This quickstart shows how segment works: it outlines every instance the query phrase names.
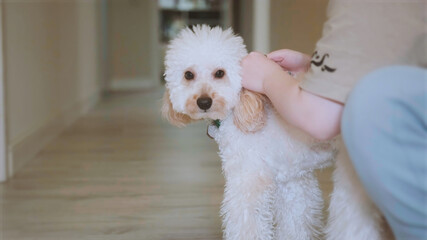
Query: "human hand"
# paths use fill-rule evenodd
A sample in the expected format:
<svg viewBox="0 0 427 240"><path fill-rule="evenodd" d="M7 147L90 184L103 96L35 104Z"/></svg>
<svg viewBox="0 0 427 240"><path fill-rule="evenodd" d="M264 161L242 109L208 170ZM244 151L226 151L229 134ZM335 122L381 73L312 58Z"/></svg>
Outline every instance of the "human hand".
<svg viewBox="0 0 427 240"><path fill-rule="evenodd" d="M274 51L268 54L267 55L268 58L272 60L278 64L285 70L290 71L294 73L304 72L308 71L308 70L310 66L311 57L305 54L295 51L288 49L283 49L275 51Z"/></svg>
<svg viewBox="0 0 427 240"><path fill-rule="evenodd" d="M242 69L242 86L246 89L261 93L264 93L264 84L267 79L271 76L278 72L283 72L283 69L277 64L273 61L268 58L263 54L258 52L250 52L247 56L243 58L241 63Z"/></svg>

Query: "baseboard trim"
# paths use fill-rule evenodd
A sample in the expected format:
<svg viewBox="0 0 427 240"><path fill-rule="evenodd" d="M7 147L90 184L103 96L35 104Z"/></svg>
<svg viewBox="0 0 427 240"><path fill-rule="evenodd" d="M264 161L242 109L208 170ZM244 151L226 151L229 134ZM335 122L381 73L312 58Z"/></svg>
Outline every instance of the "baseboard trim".
<svg viewBox="0 0 427 240"><path fill-rule="evenodd" d="M40 127L34 130L24 137L18 142L8 145L8 164L7 175L9 179L16 174L26 163L37 155L45 146L62 132L66 128L81 116L86 113L97 104L101 96L100 91L83 100L73 105L52 119L49 120Z"/></svg>

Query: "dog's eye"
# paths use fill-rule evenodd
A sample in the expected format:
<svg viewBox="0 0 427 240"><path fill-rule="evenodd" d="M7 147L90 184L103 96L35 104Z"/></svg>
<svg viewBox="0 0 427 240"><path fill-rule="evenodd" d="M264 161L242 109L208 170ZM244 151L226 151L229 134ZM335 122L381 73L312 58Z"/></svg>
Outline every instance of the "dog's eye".
<svg viewBox="0 0 427 240"><path fill-rule="evenodd" d="M194 78L194 74L191 72L190 71L186 71L184 75L185 79L188 80L193 80Z"/></svg>
<svg viewBox="0 0 427 240"><path fill-rule="evenodd" d="M224 77L225 73L223 70L217 70L215 73L215 78L219 78L220 79Z"/></svg>

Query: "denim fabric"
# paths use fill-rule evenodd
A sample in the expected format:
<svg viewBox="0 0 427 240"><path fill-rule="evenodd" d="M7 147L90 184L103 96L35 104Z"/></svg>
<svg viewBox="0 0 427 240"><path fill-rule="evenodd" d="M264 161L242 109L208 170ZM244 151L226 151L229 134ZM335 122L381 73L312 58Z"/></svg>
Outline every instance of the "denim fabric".
<svg viewBox="0 0 427 240"><path fill-rule="evenodd" d="M427 239L427 82L427 69L405 66L391 66L374 71L361 79L351 93L345 107L342 122L342 136L356 171L369 195L383 213L398 240Z"/></svg>

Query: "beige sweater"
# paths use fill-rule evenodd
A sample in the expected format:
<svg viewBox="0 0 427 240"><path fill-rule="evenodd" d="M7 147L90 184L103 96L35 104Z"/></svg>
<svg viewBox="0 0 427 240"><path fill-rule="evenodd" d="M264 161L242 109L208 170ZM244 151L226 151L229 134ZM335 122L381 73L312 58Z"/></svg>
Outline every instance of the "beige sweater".
<svg viewBox="0 0 427 240"><path fill-rule="evenodd" d="M316 43L316 50L312 58L310 69L301 83L301 87L305 90L320 96L344 103L356 82L373 70L390 65L410 65L427 67L427 0L331 0L328 9L328 19L324 26L322 38Z"/></svg>

